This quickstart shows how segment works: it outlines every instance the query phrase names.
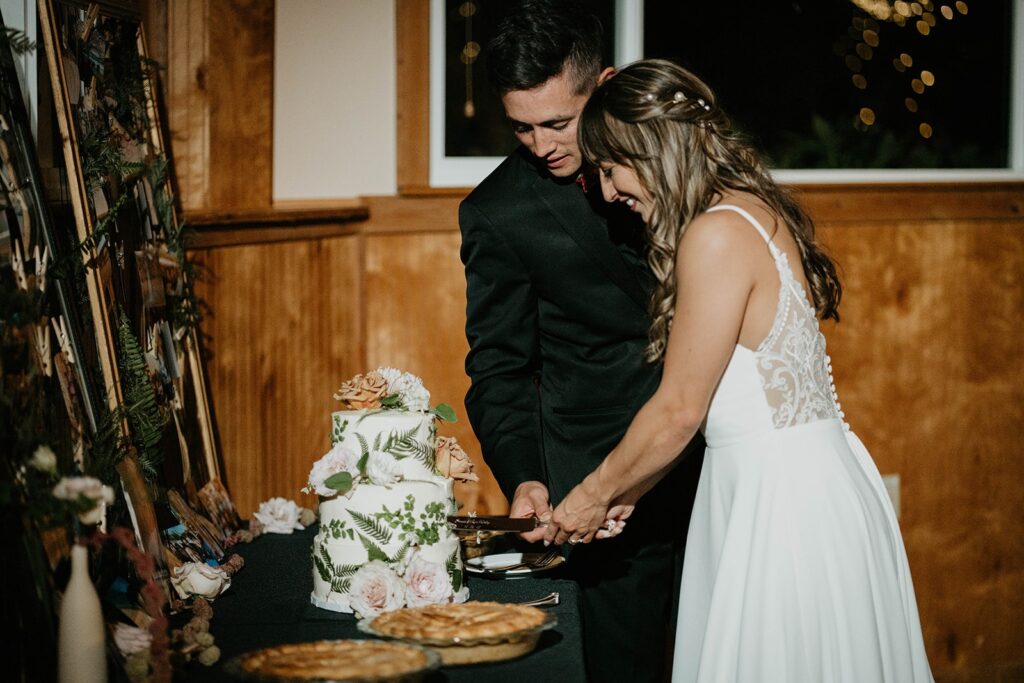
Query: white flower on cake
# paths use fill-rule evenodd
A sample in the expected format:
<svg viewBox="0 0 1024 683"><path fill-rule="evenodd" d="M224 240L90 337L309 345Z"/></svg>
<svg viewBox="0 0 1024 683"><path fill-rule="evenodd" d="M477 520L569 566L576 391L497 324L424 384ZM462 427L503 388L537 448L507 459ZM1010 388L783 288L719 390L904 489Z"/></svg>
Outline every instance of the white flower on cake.
<svg viewBox="0 0 1024 683"><path fill-rule="evenodd" d="M63 477L52 490L53 497L63 500L75 502L78 508L78 516L81 524L92 525L98 524L103 520L104 510L104 504L108 505L114 503L114 494L112 489L94 477Z"/></svg>
<svg viewBox="0 0 1024 683"><path fill-rule="evenodd" d="M449 602L453 595L452 585L447 570L444 565L426 560L421 555L416 555L405 569L404 578L406 586L406 602L408 606L413 607Z"/></svg>
<svg viewBox="0 0 1024 683"><path fill-rule="evenodd" d="M171 581L177 592L182 599L186 599L191 596L198 596L209 600L213 600L230 586L231 580L223 569L196 562L188 562L174 569Z"/></svg>
<svg viewBox="0 0 1024 683"><path fill-rule="evenodd" d="M422 381L418 376L388 367L379 368L376 372L385 378L388 383L388 395L397 394L399 401L404 408L411 411L426 412L430 410L430 393L425 388Z"/></svg>
<svg viewBox="0 0 1024 683"><path fill-rule="evenodd" d="M385 563L377 559L364 564L352 577L349 592L349 604L353 611L362 618L367 618L404 607L406 587L401 578Z"/></svg>
<svg viewBox="0 0 1024 683"><path fill-rule="evenodd" d="M401 477L401 470L398 462L391 454L381 451L372 451L369 456L366 467L366 473L371 483L381 486L390 486L398 482Z"/></svg>
<svg viewBox="0 0 1024 683"><path fill-rule="evenodd" d="M301 510L294 501L288 500L281 497L275 497L261 503L258 511L254 513L254 517L263 525L265 533L291 534L295 530L301 530L305 528L299 521Z"/></svg>
<svg viewBox="0 0 1024 683"><path fill-rule="evenodd" d="M335 475L344 472L349 473L353 480L359 475L358 464L359 454L341 442L334 445L329 452L314 464L309 474L307 486L302 489L305 493L314 493L326 497L334 496L339 491L326 485L326 480Z"/></svg>

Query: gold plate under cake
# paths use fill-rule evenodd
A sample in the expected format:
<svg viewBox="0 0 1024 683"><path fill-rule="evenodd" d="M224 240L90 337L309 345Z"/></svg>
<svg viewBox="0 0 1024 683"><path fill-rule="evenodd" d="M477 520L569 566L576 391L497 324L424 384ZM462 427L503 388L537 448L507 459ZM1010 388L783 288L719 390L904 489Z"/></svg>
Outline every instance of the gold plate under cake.
<svg viewBox="0 0 1024 683"><path fill-rule="evenodd" d="M542 632L555 626L556 622L554 615L534 607L502 603L473 601L460 604L446 604L396 610L359 623L359 628L366 633L429 647L439 653L443 665L454 665L507 660L527 654L535 648Z"/></svg>
<svg viewBox="0 0 1024 683"><path fill-rule="evenodd" d="M413 644L367 640L336 640L280 645L240 655L229 662L226 668L232 674L245 680L255 681L294 682L381 683L396 681L418 681L424 673L438 667L439 655Z"/></svg>

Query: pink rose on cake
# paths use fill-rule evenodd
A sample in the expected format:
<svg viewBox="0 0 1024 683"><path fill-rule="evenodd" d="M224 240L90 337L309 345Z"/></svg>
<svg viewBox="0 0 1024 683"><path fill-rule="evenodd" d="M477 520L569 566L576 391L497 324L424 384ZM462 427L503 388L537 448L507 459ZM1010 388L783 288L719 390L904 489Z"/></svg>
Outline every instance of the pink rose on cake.
<svg viewBox="0 0 1024 683"><path fill-rule="evenodd" d="M414 607L449 602L453 596L453 590L450 577L445 566L425 559L420 555L416 555L409 564L404 573L404 579L406 587L406 602L409 607Z"/></svg>
<svg viewBox="0 0 1024 683"><path fill-rule="evenodd" d="M348 473L352 481L359 475L358 462L360 456L355 451L341 443L336 443L331 450L314 464L308 476L308 484L301 490L306 493L315 493L320 496L329 497L336 495L338 490L327 485L327 480L340 473ZM351 485L346 491L351 491Z"/></svg>
<svg viewBox="0 0 1024 683"><path fill-rule="evenodd" d="M385 563L379 560L373 560L362 566L352 577L349 589L349 605L360 618L367 618L404 607L406 596L406 587L401 578Z"/></svg>
<svg viewBox="0 0 1024 683"><path fill-rule="evenodd" d="M435 467L444 476L462 481L479 481L478 477L473 470L473 464L468 455L454 437L442 437L438 436L436 441L435 448Z"/></svg>

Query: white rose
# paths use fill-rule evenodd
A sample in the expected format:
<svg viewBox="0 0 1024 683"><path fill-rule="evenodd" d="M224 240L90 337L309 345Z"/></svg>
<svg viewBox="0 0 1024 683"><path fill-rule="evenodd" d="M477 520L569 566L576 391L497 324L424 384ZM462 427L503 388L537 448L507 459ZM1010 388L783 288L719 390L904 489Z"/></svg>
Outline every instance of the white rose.
<svg viewBox="0 0 1024 683"><path fill-rule="evenodd" d="M299 521L300 509L295 502L279 497L275 497L261 503L258 511L253 514L263 525L265 533L272 533L291 534L293 530L301 530L305 528Z"/></svg>
<svg viewBox="0 0 1024 683"><path fill-rule="evenodd" d="M57 459L56 455L50 447L46 445L40 445L35 451L29 461L28 464L35 469L42 472L55 473L56 471Z"/></svg>
<svg viewBox="0 0 1024 683"><path fill-rule="evenodd" d="M92 506L84 509L77 514L82 524L89 525L99 524L103 518L105 504L112 504L114 500L113 490L96 478L82 476L78 477L64 477L53 488L52 493L56 498L69 501L91 502Z"/></svg>
<svg viewBox="0 0 1024 683"><path fill-rule="evenodd" d="M114 626L113 636L116 645L121 654L126 657L135 653L144 651L149 649L152 641L152 634L148 631L141 628L123 623L119 623Z"/></svg>
<svg viewBox="0 0 1024 683"><path fill-rule="evenodd" d="M409 564L405 572L404 579L406 586L406 594L407 604L412 607L449 602L454 594L450 578L444 565L428 561L417 554Z"/></svg>
<svg viewBox="0 0 1024 683"><path fill-rule="evenodd" d="M402 404L407 410L425 412L429 410L430 395L423 385L422 379L415 375L389 367L377 368L377 373L384 377L388 384L387 394L398 394Z"/></svg>
<svg viewBox="0 0 1024 683"><path fill-rule="evenodd" d="M398 462L391 454L381 451L372 451L369 456L366 468L366 473L372 483L381 486L390 486L398 482L401 477L401 470Z"/></svg>
<svg viewBox="0 0 1024 683"><path fill-rule="evenodd" d="M403 607L405 600L405 585L400 577L385 563L379 560L374 560L361 567L352 577L349 590L349 603L355 613L361 618L367 618Z"/></svg>
<svg viewBox="0 0 1024 683"><path fill-rule="evenodd" d="M327 487L324 482L330 477L341 472L349 472L354 478L358 476L358 466L359 454L350 448L339 442L334 445L329 452L314 464L309 474L307 486L302 489L305 493L315 493L321 496L330 497L337 494L337 490Z"/></svg>
<svg viewBox="0 0 1024 683"><path fill-rule="evenodd" d="M181 598L186 599L190 596L197 596L212 600L225 591L232 582L223 569L196 562L189 562L173 569L172 583Z"/></svg>

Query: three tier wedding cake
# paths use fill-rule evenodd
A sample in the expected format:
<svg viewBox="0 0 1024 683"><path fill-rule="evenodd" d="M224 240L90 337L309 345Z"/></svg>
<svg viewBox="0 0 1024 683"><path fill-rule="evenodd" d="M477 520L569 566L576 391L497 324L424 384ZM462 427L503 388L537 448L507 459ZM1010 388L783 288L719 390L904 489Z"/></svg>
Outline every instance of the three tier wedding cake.
<svg viewBox="0 0 1024 683"><path fill-rule="evenodd" d="M335 396L345 410L332 413L331 450L313 465L304 491L320 495L320 527L312 546L313 572L312 604L327 610L356 613L364 618L407 606L461 602L468 598L458 540L448 526L445 517L456 512L452 480L476 480L469 458L452 437L437 437L436 421L455 421L454 411L445 404L430 408L430 396L419 377L391 368L381 368L345 382Z"/></svg>

